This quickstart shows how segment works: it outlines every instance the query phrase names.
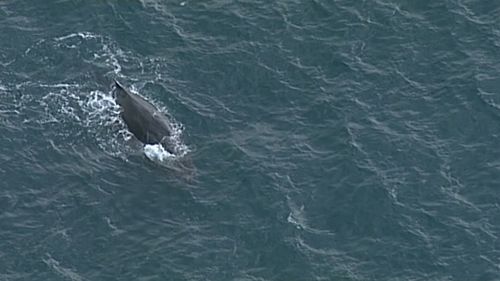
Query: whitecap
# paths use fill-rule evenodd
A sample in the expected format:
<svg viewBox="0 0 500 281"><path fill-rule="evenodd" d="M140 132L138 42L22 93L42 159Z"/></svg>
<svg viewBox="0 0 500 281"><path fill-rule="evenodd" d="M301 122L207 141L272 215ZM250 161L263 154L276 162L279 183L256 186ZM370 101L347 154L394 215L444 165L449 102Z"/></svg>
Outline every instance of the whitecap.
<svg viewBox="0 0 500 281"><path fill-rule="evenodd" d="M148 144L144 146L144 153L149 160L163 162L169 159L171 159L175 158L175 155L167 151L162 145L158 144L150 145Z"/></svg>

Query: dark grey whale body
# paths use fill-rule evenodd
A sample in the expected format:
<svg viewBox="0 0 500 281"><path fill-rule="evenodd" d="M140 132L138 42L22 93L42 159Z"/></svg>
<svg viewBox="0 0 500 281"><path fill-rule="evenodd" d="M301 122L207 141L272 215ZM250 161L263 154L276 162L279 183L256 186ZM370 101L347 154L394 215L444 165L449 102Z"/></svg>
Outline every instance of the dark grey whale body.
<svg viewBox="0 0 500 281"><path fill-rule="evenodd" d="M132 93L115 80L114 97L118 105L120 105L122 109L120 114L127 126L130 132L140 141L145 144L160 144L170 153L174 153L170 142L170 138L172 130L171 126L167 117L146 100L138 95Z"/></svg>

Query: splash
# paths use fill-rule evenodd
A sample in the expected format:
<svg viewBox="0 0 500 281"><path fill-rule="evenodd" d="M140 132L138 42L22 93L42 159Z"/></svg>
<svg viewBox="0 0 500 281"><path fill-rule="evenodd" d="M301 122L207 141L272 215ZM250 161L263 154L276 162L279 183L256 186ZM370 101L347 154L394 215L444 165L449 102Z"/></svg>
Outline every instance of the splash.
<svg viewBox="0 0 500 281"><path fill-rule="evenodd" d="M158 144L150 145L148 144L144 146L144 153L149 160L154 161L164 162L170 159L170 160L175 158L175 155L170 153L166 150L164 148L162 145Z"/></svg>

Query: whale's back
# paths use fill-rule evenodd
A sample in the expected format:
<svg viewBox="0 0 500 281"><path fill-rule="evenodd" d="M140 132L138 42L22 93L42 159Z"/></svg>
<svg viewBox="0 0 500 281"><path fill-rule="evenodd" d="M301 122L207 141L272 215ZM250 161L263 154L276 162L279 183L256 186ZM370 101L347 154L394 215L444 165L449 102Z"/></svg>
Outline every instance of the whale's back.
<svg viewBox="0 0 500 281"><path fill-rule="evenodd" d="M166 116L156 108L149 102L137 94L132 93L116 82L115 93L115 99L122 109L121 116L131 133L142 142L146 144L152 144L165 143L171 134L171 128L170 123Z"/></svg>

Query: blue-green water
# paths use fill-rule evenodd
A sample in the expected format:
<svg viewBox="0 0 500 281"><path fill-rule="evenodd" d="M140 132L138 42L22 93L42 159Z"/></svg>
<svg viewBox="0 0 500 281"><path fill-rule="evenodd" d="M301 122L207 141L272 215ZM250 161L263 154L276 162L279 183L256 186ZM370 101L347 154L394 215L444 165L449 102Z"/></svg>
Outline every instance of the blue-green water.
<svg viewBox="0 0 500 281"><path fill-rule="evenodd" d="M0 0L0 280L447 280L500 280L500 2L489 0L398 1L394 0L214 1L38 1ZM162 164L146 159L143 148L129 136L110 94L113 77L130 86L163 110L177 127L178 146L188 153ZM196 170L187 174L183 161Z"/></svg>

